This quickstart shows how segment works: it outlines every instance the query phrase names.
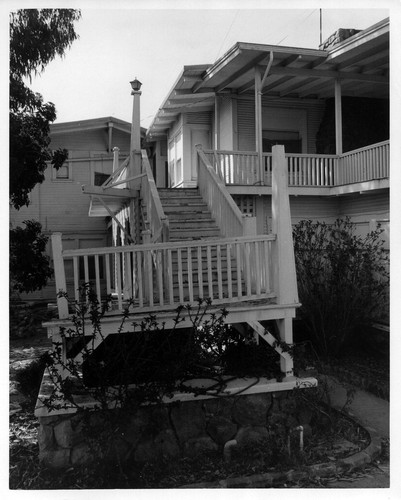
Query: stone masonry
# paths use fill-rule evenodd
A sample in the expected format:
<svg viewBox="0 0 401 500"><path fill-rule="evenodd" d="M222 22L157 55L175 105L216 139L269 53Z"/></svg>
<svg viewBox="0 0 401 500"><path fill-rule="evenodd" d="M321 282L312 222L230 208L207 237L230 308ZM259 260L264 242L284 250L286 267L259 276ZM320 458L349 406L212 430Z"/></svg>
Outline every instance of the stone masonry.
<svg viewBox="0 0 401 500"><path fill-rule="evenodd" d="M168 404L161 406L150 406L141 408L133 414L124 414L123 422L119 422L118 432L113 433L113 454L118 454L122 458L133 457L136 462L141 463L154 461L161 458L176 458L186 456L195 456L204 451L212 451L223 452L224 445L231 440L236 440L238 446L248 445L269 437L270 433L280 434L284 437L290 429L303 424L306 436L310 428L311 412L297 403L293 391L222 397L211 399ZM97 412L92 412L89 419L84 419L83 414L79 414L39 417L39 438L40 460L49 467L61 468L88 463L93 459L93 454L88 438L89 434L101 432L103 423L101 415Z"/></svg>

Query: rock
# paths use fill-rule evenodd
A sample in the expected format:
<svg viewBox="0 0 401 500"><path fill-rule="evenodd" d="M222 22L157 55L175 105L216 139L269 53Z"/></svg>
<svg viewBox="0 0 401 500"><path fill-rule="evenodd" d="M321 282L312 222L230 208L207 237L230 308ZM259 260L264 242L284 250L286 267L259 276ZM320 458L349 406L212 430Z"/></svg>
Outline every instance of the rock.
<svg viewBox="0 0 401 500"><path fill-rule="evenodd" d="M214 441L223 446L226 442L234 437L237 431L237 425L230 420L224 417L214 417L208 422L207 427L207 432Z"/></svg>
<svg viewBox="0 0 401 500"><path fill-rule="evenodd" d="M189 439L184 445L184 455L190 457L195 457L203 452L208 451L218 451L218 445L214 442L212 438L208 436L202 436L195 438Z"/></svg>
<svg viewBox="0 0 401 500"><path fill-rule="evenodd" d="M54 433L55 439L58 445L63 448L71 448L84 440L84 436L82 434L82 429L83 425L80 421L79 425L73 426L71 419L65 419L58 423L54 428Z"/></svg>
<svg viewBox="0 0 401 500"><path fill-rule="evenodd" d="M55 446L53 427L50 425L40 425L38 429L38 441L39 449L42 451L54 450Z"/></svg>
<svg viewBox="0 0 401 500"><path fill-rule="evenodd" d="M205 401L203 405L206 418L208 419L217 416L222 416L227 418L231 418L232 410L235 401L233 397L223 397L225 398L220 398L208 400Z"/></svg>
<svg viewBox="0 0 401 500"><path fill-rule="evenodd" d="M46 466L50 468L67 468L70 464L70 455L71 449L58 449L56 450L45 450L47 451L40 450L39 455L39 461Z"/></svg>
<svg viewBox="0 0 401 500"><path fill-rule="evenodd" d="M94 459L93 453L88 444L82 443L73 448L71 452L71 465L80 465L87 464L93 461Z"/></svg>
<svg viewBox="0 0 401 500"><path fill-rule="evenodd" d="M165 429L158 434L154 440L155 449L159 457L168 458L174 458L180 456L180 449L173 431L170 429Z"/></svg>
<svg viewBox="0 0 401 500"><path fill-rule="evenodd" d="M264 439L268 439L269 435L267 428L262 426L253 427L251 426L247 426L245 427L241 427L237 433L235 439L240 447L249 444L254 444L262 442Z"/></svg>
<svg viewBox="0 0 401 500"><path fill-rule="evenodd" d="M179 440L181 444L190 439L204 434L206 426L206 420L205 415L200 405L197 403L188 403L179 405L171 408L171 412L170 415L172 424L177 434Z"/></svg>
<svg viewBox="0 0 401 500"><path fill-rule="evenodd" d="M267 411L270 405L270 398L264 394L255 395L238 398L234 404L233 413L234 420L241 426L246 426L250 425L257 426L262 426L266 425Z"/></svg>

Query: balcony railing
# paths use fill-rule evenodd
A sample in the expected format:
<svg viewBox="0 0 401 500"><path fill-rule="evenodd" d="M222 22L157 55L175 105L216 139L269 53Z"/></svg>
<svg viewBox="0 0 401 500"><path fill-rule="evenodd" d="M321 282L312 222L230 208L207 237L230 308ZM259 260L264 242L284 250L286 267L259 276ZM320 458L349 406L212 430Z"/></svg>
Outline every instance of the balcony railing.
<svg viewBox="0 0 401 500"><path fill-rule="evenodd" d="M338 155L298 154L290 153L286 154L288 169L288 186L293 187L332 187L347 184L389 178L389 140L376 144ZM216 172L226 185L240 185L247 186L264 185L271 186L272 176L272 155L268 153L263 153L263 179L261 179L257 152L216 151L204 151L206 156Z"/></svg>
<svg viewBox="0 0 401 500"><path fill-rule="evenodd" d="M276 242L276 235L269 235L212 240L149 244L74 250L61 250L61 233L54 233L52 238L56 284L57 290L66 290L71 293L70 299L80 300L80 286L90 282L99 302L114 293L116 309L122 311L128 302L137 312L175 309L180 304L195 303L202 298L210 298L216 304L271 298L275 296L273 279L272 247ZM65 297L59 297L58 302L60 318L69 316ZM72 289L67 290L65 275L66 268L72 271L73 277Z"/></svg>

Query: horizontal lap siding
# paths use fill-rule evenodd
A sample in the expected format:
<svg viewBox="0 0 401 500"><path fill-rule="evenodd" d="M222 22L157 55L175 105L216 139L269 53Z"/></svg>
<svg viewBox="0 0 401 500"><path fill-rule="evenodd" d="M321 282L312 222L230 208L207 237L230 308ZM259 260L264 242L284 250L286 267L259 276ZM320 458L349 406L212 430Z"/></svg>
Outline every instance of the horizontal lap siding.
<svg viewBox="0 0 401 500"><path fill-rule="evenodd" d="M315 102L305 101L297 99L285 99L269 100L265 99L263 103L263 107L275 108L300 109L305 109L307 112L307 149L308 153L312 154L316 152L316 136L325 108L325 102L320 100ZM238 151L255 151L256 144L255 135L255 105L253 99L239 99L237 104L238 114Z"/></svg>

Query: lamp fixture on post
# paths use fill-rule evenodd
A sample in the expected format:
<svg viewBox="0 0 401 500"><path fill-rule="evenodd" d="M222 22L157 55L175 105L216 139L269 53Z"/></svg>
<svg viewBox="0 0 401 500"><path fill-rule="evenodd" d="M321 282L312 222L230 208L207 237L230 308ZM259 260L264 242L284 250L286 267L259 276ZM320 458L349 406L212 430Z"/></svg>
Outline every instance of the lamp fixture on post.
<svg viewBox="0 0 401 500"><path fill-rule="evenodd" d="M141 88L142 84L135 76L135 78L134 80L130 82L132 89L132 95L135 92L139 92Z"/></svg>

